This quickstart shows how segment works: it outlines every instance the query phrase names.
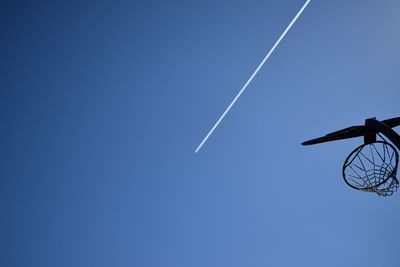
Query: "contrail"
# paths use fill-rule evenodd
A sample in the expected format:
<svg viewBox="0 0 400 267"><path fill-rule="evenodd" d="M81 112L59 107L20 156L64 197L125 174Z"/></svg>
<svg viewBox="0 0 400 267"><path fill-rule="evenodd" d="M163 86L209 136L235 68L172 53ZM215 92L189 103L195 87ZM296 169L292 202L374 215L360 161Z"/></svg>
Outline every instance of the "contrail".
<svg viewBox="0 0 400 267"><path fill-rule="evenodd" d="M208 133L196 149L195 152L196 153L200 150L205 143L227 114L245 90L268 59L282 40L293 25L308 5L311 0L307 0L305 3L290 23L282 34L268 53L245 84L244 85L236 96L218 120Z"/></svg>

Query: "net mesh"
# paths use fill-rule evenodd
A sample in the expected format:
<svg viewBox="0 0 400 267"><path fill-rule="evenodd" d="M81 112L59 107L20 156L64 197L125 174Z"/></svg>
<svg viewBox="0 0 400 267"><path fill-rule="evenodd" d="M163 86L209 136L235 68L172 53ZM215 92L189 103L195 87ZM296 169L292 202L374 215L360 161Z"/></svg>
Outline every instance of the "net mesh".
<svg viewBox="0 0 400 267"><path fill-rule="evenodd" d="M361 145L352 152L346 160L343 167L343 177L348 185L356 189L369 192L374 192L381 196L390 196L398 189L399 183L396 177L399 157L397 150L390 144L385 141L378 141L373 143Z"/></svg>

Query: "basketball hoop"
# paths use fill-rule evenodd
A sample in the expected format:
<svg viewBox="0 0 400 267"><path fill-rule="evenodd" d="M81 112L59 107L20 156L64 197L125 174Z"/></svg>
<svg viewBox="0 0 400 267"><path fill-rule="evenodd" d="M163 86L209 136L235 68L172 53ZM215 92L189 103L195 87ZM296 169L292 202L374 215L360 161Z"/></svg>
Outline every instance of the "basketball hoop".
<svg viewBox="0 0 400 267"><path fill-rule="evenodd" d="M367 192L374 192L380 196L390 196L399 188L399 182L396 177L399 159L399 155L394 146L385 141L378 141L368 144L364 144L353 150L344 162L342 174L345 181L350 187Z"/></svg>
<svg viewBox="0 0 400 267"><path fill-rule="evenodd" d="M304 145L312 145L327 142L364 136L364 144L358 147L352 151L343 164L342 174L345 181L349 186L355 189L367 192L373 192L381 196L389 196L396 192L399 187L399 182L396 176L398 168L399 156L397 149L400 150L400 137L392 128L400 126L400 117L379 121L374 118L365 120L365 125L353 126L327 134L321 137L301 143ZM382 141L377 141L377 136L381 137ZM385 136L391 143L386 141Z"/></svg>

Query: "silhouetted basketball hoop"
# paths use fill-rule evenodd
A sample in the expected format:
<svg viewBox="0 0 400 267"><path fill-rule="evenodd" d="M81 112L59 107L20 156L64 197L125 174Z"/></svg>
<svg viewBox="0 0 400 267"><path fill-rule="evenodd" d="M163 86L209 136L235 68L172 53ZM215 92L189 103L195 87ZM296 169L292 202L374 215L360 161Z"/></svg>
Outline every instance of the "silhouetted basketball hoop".
<svg viewBox="0 0 400 267"><path fill-rule="evenodd" d="M399 183L396 177L399 156L394 146L387 142L383 141L379 141L369 144L363 144L352 151L345 161L343 167L343 177L345 181L350 187L367 192L374 192L382 196L388 196L393 194L399 188Z"/></svg>
<svg viewBox="0 0 400 267"><path fill-rule="evenodd" d="M400 137L392 128L400 125L400 117L383 121L379 121L374 118L365 120L365 126L354 126L335 132L328 134L322 137L301 143L304 145L309 145L355 137L364 136L364 143L352 151L346 159L344 163L342 172L344 180L350 187L367 192L373 192L381 196L391 196L399 187L399 182L396 176L398 168L399 156L397 149L400 149ZM387 141L384 137L385 135L394 145ZM382 140L376 141L377 134Z"/></svg>

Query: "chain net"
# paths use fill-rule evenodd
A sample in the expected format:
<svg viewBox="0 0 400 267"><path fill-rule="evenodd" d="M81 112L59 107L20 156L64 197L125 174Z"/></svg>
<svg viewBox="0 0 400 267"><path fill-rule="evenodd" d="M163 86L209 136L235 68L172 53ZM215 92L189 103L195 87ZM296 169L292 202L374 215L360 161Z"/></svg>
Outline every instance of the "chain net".
<svg viewBox="0 0 400 267"><path fill-rule="evenodd" d="M343 168L343 177L348 185L356 189L368 192L373 192L381 196L389 196L396 192L399 186L399 182L396 177L399 158L397 150L389 143L385 141L377 141L370 144L364 144L355 149L348 157L344 163Z"/></svg>

